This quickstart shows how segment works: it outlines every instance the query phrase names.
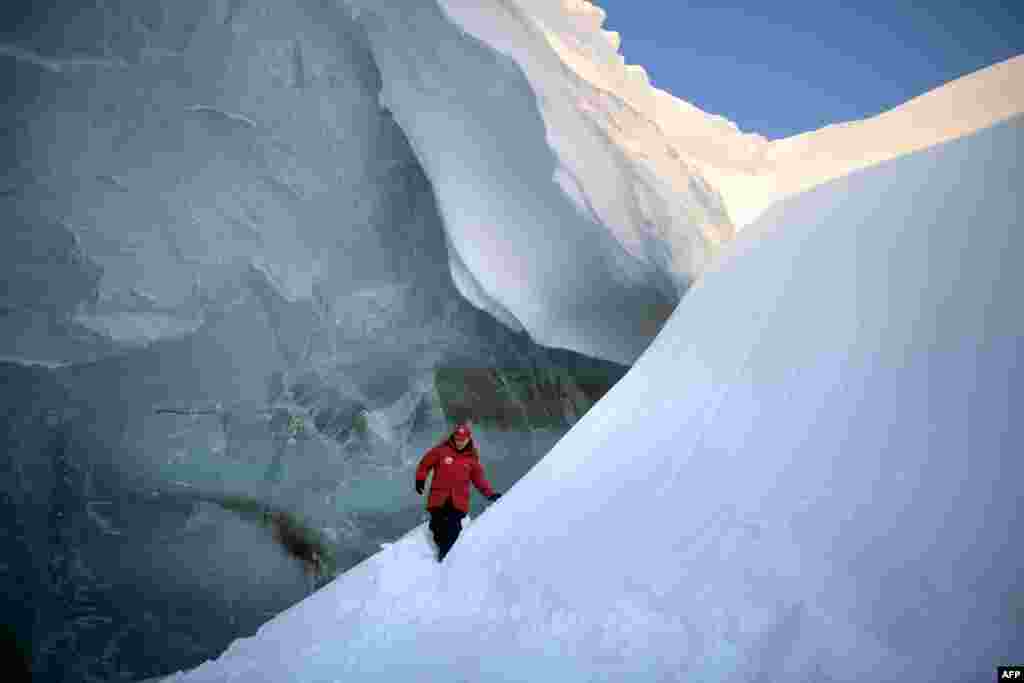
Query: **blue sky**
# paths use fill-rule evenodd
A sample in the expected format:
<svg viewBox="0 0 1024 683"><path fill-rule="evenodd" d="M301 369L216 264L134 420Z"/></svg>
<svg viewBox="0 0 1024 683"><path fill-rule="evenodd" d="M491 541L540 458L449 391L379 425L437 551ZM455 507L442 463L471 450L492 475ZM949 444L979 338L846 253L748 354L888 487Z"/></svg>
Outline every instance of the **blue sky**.
<svg viewBox="0 0 1024 683"><path fill-rule="evenodd" d="M963 75L1024 52L1024 1L977 0L964 5L946 0L886 2L882 0L797 2L762 0L681 2L677 0L595 0L609 14L604 28L622 33L622 50L627 62L644 65L656 85L697 106L735 121L742 129L776 138L878 113Z"/></svg>

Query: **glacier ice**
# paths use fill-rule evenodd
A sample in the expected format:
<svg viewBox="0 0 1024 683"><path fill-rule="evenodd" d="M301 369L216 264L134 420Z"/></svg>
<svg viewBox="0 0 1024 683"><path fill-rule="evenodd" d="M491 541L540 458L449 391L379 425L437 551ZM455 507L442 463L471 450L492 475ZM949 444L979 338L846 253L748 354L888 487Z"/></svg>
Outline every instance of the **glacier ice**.
<svg viewBox="0 0 1024 683"><path fill-rule="evenodd" d="M221 3L182 3L172 8L154 0L118 13L100 2L76 12L61 7L34 33L0 48L0 61L19 84L18 95L5 101L2 115L11 128L8 163L2 170L0 211L15 230L4 235L6 271L10 278L4 304L17 310L17 321L5 321L0 353L8 357L59 362L89 360L120 353L137 344L176 339L238 300L236 284L251 267L262 271L287 301L311 297L314 288L339 296L354 288L396 281L441 284L434 263L446 255L429 189L396 122L379 108L377 71L358 28L341 8L311 2L279 9L240 4L226 15ZM148 309L120 295L133 289L148 292ZM59 261L43 253L43 244L67 252ZM165 59L149 59L153 50L164 50ZM22 246L33 246L39 253L25 254Z"/></svg>
<svg viewBox="0 0 1024 683"><path fill-rule="evenodd" d="M98 333L115 342L144 345L162 339L168 339L186 336L199 328L203 321L196 319L189 320L166 314L158 313L121 312L103 315L79 314L73 319L86 328Z"/></svg>
<svg viewBox="0 0 1024 683"><path fill-rule="evenodd" d="M683 680L889 681L979 679L1020 650L1018 550L1013 544L1022 500L1011 487L1024 473L1019 454L1024 435L1011 407L1022 402L1019 358L1024 322L1017 312L1024 244L1018 229L1024 119L1017 120L838 179L776 206L749 227L690 292L634 367L516 486L468 527L442 567L431 564L415 530L229 648L219 659L167 678L168 683L235 680L296 681L417 679L510 681Z"/></svg>
<svg viewBox="0 0 1024 683"><path fill-rule="evenodd" d="M435 190L447 234L451 271L462 295L513 329L524 328L537 342L628 364L649 342L685 291L735 233L777 201L849 172L979 130L1024 110L1020 89L1012 87L1024 70L1024 58L1016 58L965 77L874 118L774 141L740 130L733 122L709 113L652 86L642 67L626 64L615 37L600 29L606 13L591 2L443 0L411 2L347 0L369 37L383 80L381 99L407 135ZM947 116L954 103L973 102L960 116Z"/></svg>
<svg viewBox="0 0 1024 683"><path fill-rule="evenodd" d="M122 15L101 4L68 23L66 40L50 25L31 40L0 46L0 57L22 83L34 83L46 98L13 98L4 108L14 128L12 162L3 175L3 210L37 231L46 223L74 225L84 263L50 280L79 278L98 268L100 298L135 287L148 291L162 319L134 320L130 332L120 318L83 326L66 318L47 333L38 310L5 322L3 356L55 362L89 360L124 351L123 340L174 339L202 300L231 295L215 290L253 265L268 274L288 300L401 278L442 252L459 293L516 332L524 329L540 343L628 364L646 347L684 292L733 234L772 202L857 168L982 127L1024 108L1016 83L1024 57L997 64L872 119L771 142L651 86L642 68L626 64L615 37L601 28L605 12L590 2L423 0L411 2L347 0L272 11L262 5L185 3L171 11L154 0ZM945 115L953 101L973 103L953 124ZM434 231L437 210L445 227L442 241Z"/></svg>
<svg viewBox="0 0 1024 683"><path fill-rule="evenodd" d="M715 190L690 182L699 171L668 155L665 139L650 120L635 112L603 78L597 85L575 74L552 44L556 33L546 32L537 17L560 13L520 11L514 3L352 2L367 33L382 76L382 100L404 131L433 185L446 230L452 272L463 296L514 329L521 326L539 343L629 364L649 342L685 290L733 230ZM580 27L579 37L608 47L607 39L593 27ZM577 60L573 64L581 70L590 62Z"/></svg>

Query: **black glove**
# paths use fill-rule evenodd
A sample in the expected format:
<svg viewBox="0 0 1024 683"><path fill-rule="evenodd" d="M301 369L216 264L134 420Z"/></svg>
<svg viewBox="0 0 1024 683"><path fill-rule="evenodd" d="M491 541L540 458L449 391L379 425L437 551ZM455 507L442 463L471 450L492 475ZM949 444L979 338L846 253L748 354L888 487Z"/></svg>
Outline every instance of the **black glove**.
<svg viewBox="0 0 1024 683"><path fill-rule="evenodd" d="M424 489L425 481L423 480L416 480L415 487L416 493L422 495Z"/></svg>
<svg viewBox="0 0 1024 683"><path fill-rule="evenodd" d="M488 500L492 502L496 501L501 497L501 493L494 493L493 495L488 498Z"/></svg>

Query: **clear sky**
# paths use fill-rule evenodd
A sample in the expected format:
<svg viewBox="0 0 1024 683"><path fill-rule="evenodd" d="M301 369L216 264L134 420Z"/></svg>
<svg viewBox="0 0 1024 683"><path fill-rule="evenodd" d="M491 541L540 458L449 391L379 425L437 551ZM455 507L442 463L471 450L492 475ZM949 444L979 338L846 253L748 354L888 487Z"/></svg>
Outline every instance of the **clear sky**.
<svg viewBox="0 0 1024 683"><path fill-rule="evenodd" d="M609 13L604 28L622 33L622 51L628 63L644 65L655 85L707 111L730 118L744 130L776 138L879 113L946 82L1024 52L1024 0L976 0L962 4L954 0L879 0L798 2L789 0L594 0Z"/></svg>

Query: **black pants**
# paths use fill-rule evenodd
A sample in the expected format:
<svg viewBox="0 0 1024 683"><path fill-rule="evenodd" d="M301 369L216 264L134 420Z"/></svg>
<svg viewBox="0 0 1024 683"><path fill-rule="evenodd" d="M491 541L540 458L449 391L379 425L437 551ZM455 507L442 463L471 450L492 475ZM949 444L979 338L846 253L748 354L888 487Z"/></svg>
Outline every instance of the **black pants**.
<svg viewBox="0 0 1024 683"><path fill-rule="evenodd" d="M429 526L439 550L439 561L443 560L460 535L462 520L466 513L454 507L451 498L448 498L442 506L429 509L431 519Z"/></svg>

